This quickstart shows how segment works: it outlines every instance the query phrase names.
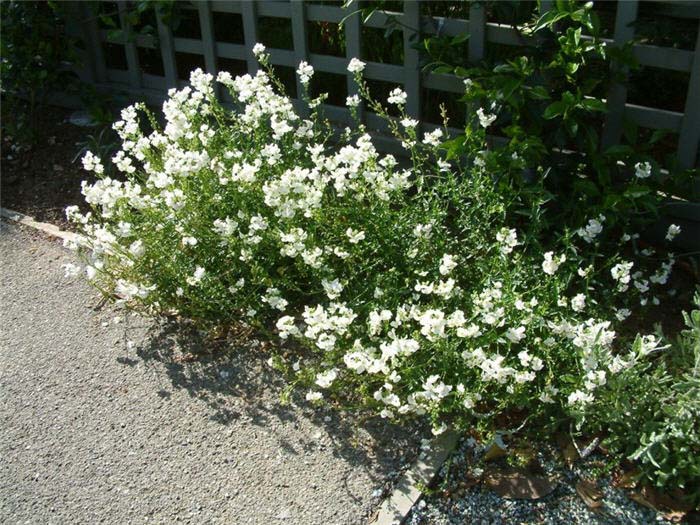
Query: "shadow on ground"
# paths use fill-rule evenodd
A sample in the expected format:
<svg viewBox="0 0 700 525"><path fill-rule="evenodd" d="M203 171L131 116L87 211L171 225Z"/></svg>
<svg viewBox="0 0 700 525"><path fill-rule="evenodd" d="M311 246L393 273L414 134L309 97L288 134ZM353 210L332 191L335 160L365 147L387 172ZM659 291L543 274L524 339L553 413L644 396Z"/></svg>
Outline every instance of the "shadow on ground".
<svg viewBox="0 0 700 525"><path fill-rule="evenodd" d="M397 475L397 470L412 461L418 453L420 438L425 436L426 428L417 423L409 427L400 427L378 417L366 417L335 411L329 408L316 409L310 406L299 392L291 392L289 403L282 403L280 397L286 387L282 374L267 364L271 354L269 346L246 334L212 341L188 323L167 320L150 325L142 344L135 351L117 359L125 366L136 366L140 359L146 366L164 369L170 384L170 389L153 384L161 397L169 398L174 390L184 390L190 396L206 404L211 412L209 418L225 426L241 419L263 428L278 428L280 423L292 424L296 430L303 424L323 428L331 439L333 454L353 466L373 467L373 480L382 482ZM275 437L281 449L292 455L300 453L279 432ZM304 446L304 450L313 450L318 446L311 441Z"/></svg>

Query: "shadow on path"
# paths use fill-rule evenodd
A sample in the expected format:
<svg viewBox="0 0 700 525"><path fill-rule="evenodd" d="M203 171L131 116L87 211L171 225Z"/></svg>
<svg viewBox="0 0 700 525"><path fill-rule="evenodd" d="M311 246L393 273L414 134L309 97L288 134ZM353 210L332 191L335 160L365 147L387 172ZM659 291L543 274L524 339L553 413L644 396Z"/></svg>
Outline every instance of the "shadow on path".
<svg viewBox="0 0 700 525"><path fill-rule="evenodd" d="M319 409L309 406L298 392L291 392L290 403L282 403L280 397L286 386L280 373L266 363L271 356L265 344L253 338L233 338L211 341L189 323L166 320L151 325L142 344L136 349L136 355L146 366L163 368L173 390L184 390L192 397L206 404L211 412L210 419L226 426L242 419L261 428L282 430L281 423L290 424L296 429L303 424L325 430L330 439L333 455L341 458L352 467L363 467L378 483L397 475L398 470L412 461L418 452L419 442L426 429L417 423L407 427L401 427L378 417L366 417L335 411L326 407ZM278 432L275 437L280 448L292 457L302 452ZM133 366L139 363L132 354L118 359L124 366ZM312 451L319 446L309 435L309 441L303 445L303 451ZM160 388L158 396L168 398L172 395L168 388Z"/></svg>

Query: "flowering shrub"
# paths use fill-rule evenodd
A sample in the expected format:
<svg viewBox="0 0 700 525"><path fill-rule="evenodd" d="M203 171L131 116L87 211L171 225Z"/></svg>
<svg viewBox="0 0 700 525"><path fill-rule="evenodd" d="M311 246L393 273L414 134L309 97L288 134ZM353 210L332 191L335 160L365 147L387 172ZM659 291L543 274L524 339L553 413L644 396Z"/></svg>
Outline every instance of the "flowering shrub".
<svg viewBox="0 0 700 525"><path fill-rule="evenodd" d="M125 177L125 182L105 177L102 161L88 152L84 159L85 168L103 177L93 185L83 184L83 194L94 210L83 216L74 206L66 211L82 232L75 246L85 259L87 279L109 297L152 314L176 313L211 328L244 321L285 342L297 355L289 361L277 358L313 403L328 400L372 409L387 418L429 415L437 434L448 424L467 425L476 421L492 431L504 424L535 426L569 414L582 415L611 377L632 367L659 346L654 335L620 337L617 326L640 304L659 303L654 291L666 283L673 264L672 256L650 270L636 248L635 237L606 227L604 215L590 218L556 238L543 238L540 200L523 216L519 191L486 170L476 153L465 161L447 161L440 147L442 129L419 135L416 121L405 115L406 94L398 88L387 101L396 106L402 117L390 120L382 103L371 98L362 76L364 63L354 58L348 67L357 80L361 97L349 97L348 106L355 116L361 102L384 117L411 160L406 164L377 152L366 129L359 123L331 144L329 127L318 111L324 96L307 100L310 118L298 116L270 71L264 47L257 45L254 50L266 71L234 78L221 72L216 79L230 91L236 107L227 110L215 99L212 76L194 70L187 88L171 91L163 107L165 126L161 128L143 104L127 107L114 127L124 142L112 161ZM620 253L602 256L597 249L599 240L622 235ZM483 127L469 136L475 152L486 148ZM302 84L307 86L315 71L304 62L297 70ZM493 119L481 109L484 128Z"/></svg>
<svg viewBox="0 0 700 525"><path fill-rule="evenodd" d="M639 466L639 474L661 488L682 489L692 505L700 505L700 493L697 489L700 484L700 294L695 294L694 311L684 314L686 328L675 341L670 341L667 358L652 363L642 362L618 375L603 395L595 401L589 423L592 429L607 433L604 443L613 454L636 461Z"/></svg>
<svg viewBox="0 0 700 525"><path fill-rule="evenodd" d="M597 14L598 3L566 0L552 3L545 11L533 13L532 19L518 26L524 37L523 45L508 51L488 54L480 63L466 63L463 42L466 35L449 36L438 35L425 39L424 48L431 60L430 65L437 73L452 73L463 79L465 88L462 101L477 109L475 117L467 119L465 133L444 144L453 155L474 154L475 145L468 140L475 127L488 128L489 134L503 138L501 146L479 155L488 170L523 186L525 200L529 184L543 185L553 195L548 205L550 229L554 232L563 224L572 224L603 213L609 225L642 230L657 220L670 195L695 200L691 182L698 170L681 170L673 158L667 158L662 164L658 160L666 131L656 130L650 137L639 140L636 125L626 122L622 143L612 146L603 139L603 122L607 107L604 95L619 78L621 68L640 68L632 52L632 43L609 45L603 36L602 25ZM617 238L611 238L611 249L615 249ZM645 81L637 85L648 92ZM670 172L662 176L662 168Z"/></svg>

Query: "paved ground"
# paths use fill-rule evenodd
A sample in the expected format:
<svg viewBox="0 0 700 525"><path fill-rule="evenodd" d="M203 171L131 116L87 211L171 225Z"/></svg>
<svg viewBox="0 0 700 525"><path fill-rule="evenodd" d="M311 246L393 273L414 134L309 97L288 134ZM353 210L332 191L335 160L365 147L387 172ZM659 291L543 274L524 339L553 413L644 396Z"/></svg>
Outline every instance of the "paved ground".
<svg viewBox="0 0 700 525"><path fill-rule="evenodd" d="M56 242L17 226L0 223L0 523L114 523L341 524L365 523L388 479L411 458L400 457L400 449L415 450L415 439L375 421L366 423L293 405L279 406L280 381L265 363L268 356L256 349L234 348L194 361L183 360L182 333L135 318L115 325L113 309L97 309L98 295L81 281L64 278L61 266L73 257ZM137 341L137 349L127 351L124 337Z"/></svg>

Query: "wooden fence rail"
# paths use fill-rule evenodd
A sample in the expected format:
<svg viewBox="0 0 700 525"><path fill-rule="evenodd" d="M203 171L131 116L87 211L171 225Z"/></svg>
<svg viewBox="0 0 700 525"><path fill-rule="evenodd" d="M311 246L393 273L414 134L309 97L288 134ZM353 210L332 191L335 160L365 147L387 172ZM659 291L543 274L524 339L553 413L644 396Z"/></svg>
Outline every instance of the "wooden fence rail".
<svg viewBox="0 0 700 525"><path fill-rule="evenodd" d="M420 117L423 89L449 93L463 93L463 83L453 75L422 73L419 64L419 53L413 46L417 36L469 34L468 60L481 60L490 44L523 45L522 38L512 26L488 22L483 3L473 2L470 6L468 20L421 15L422 0L406 0L400 13L376 12L363 24L359 13L334 5L321 5L300 0L276 1L195 1L185 8L194 11L199 20L199 39L174 36L171 28L158 15L157 22L157 38L140 35L109 40L108 31L99 27L97 19L89 14L85 4L77 5L82 11L80 27L75 28L86 43L87 59L81 76L101 88L122 91L157 104L164 99L168 88L182 85L186 82L178 72L178 61L182 54L195 55L208 72L216 74L222 61L237 60L252 74L258 66L251 49L260 38L259 17L290 20L294 49L269 49L272 65L294 67L304 59L319 72L347 76L347 94L355 94L356 88L345 67L351 57L362 57L362 28L384 28L389 16L400 22L403 33L403 64L389 64L367 61L365 78L400 84L408 94L408 113L415 118ZM603 144L610 145L620 141L625 120L644 128L667 129L678 135L677 160L681 167L699 166L700 122L700 2L669 2L669 12L674 16L698 20L698 35L694 50L636 44L632 51L641 65L690 74L684 112L641 106L628 103L625 85L614 85L607 97L608 110L603 133ZM340 23L343 21L346 57L323 55L309 51L308 22ZM639 2L635 0L618 1L613 40L607 41L611 45L620 44L634 37L633 23L637 19ZM215 37L215 21L219 16L240 16L244 37L240 43L217 41ZM147 73L140 63L140 53L148 49L158 52L162 61L162 74ZM122 46L125 58L122 70L106 63L105 44ZM349 112L343 107L327 105L324 111L331 120L341 123L349 122ZM122 28L128 28L127 2L120 0L117 4ZM382 122L374 115L366 111L363 116L368 127L382 129ZM551 2L543 1L540 6L546 10ZM420 35L413 34L408 28L418 28ZM426 131L434 128L429 124L423 124ZM297 94L302 91L297 79ZM304 106L296 99L299 109Z"/></svg>

